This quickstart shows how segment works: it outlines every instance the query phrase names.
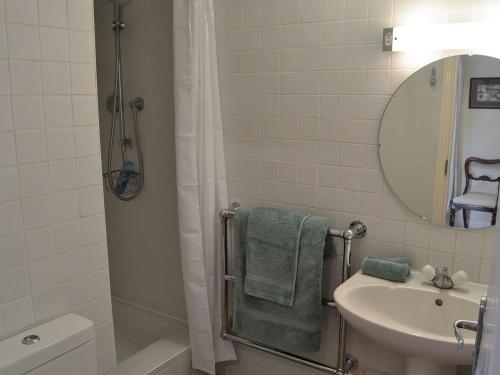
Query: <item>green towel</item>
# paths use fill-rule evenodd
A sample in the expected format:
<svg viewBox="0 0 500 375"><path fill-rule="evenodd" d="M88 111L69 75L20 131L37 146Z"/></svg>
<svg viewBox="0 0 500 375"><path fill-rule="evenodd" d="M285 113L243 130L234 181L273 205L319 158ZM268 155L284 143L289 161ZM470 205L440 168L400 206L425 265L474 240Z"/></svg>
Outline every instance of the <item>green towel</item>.
<svg viewBox="0 0 500 375"><path fill-rule="evenodd" d="M248 219L247 238L246 271L244 283L244 289L246 294L278 303L285 306L292 306L294 301L299 251L299 246L303 224L310 215L306 215L296 212L285 210L263 207L251 209Z"/></svg>
<svg viewBox="0 0 500 375"><path fill-rule="evenodd" d="M321 338L321 279L325 241L329 227L328 220L324 218L310 217L303 223L298 260L294 302L293 306L285 306L263 299L254 297L245 293L244 287L247 259L247 229L250 209L238 208L235 214L235 299L232 331L241 336L283 350L295 352L315 352L319 350ZM327 250L333 255L334 249Z"/></svg>
<svg viewBox="0 0 500 375"><path fill-rule="evenodd" d="M392 281L405 282L410 275L410 268L412 263L410 257L398 257L392 258L367 256L363 259L361 269L364 274Z"/></svg>

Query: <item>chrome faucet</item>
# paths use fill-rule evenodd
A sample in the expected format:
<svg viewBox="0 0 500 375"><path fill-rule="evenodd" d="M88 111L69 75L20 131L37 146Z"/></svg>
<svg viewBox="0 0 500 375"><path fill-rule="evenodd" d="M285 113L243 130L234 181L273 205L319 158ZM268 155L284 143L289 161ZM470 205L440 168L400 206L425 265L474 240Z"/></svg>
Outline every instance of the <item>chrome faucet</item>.
<svg viewBox="0 0 500 375"><path fill-rule="evenodd" d="M435 276L431 281L437 288L442 289L449 289L453 288L455 284L454 283L448 273L448 268L446 267L442 267L444 268L436 268L435 271Z"/></svg>

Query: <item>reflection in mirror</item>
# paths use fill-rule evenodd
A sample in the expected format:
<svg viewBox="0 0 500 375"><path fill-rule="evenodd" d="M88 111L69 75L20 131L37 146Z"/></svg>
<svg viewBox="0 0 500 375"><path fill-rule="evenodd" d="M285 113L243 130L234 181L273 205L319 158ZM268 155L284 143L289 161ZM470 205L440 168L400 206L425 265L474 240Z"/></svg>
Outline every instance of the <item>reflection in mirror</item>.
<svg viewBox="0 0 500 375"><path fill-rule="evenodd" d="M379 137L381 162L385 176L394 192L410 210L432 223L462 228L483 228L496 224L500 179L500 60L491 57L462 55L445 58L423 67L407 79L394 94L386 109L382 120Z"/></svg>

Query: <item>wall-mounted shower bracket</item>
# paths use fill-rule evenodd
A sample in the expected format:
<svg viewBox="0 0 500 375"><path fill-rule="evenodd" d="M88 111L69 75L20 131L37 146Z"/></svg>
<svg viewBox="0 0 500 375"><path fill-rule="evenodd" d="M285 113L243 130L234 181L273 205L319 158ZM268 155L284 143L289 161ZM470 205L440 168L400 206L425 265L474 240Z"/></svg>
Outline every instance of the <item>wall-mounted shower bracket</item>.
<svg viewBox="0 0 500 375"><path fill-rule="evenodd" d="M118 22L114 21L112 23L112 29L115 30L122 30L125 26L126 25L122 22Z"/></svg>
<svg viewBox="0 0 500 375"><path fill-rule="evenodd" d="M130 107L133 109L137 109L138 111L142 111L144 108L144 99L141 97L137 97L130 102Z"/></svg>

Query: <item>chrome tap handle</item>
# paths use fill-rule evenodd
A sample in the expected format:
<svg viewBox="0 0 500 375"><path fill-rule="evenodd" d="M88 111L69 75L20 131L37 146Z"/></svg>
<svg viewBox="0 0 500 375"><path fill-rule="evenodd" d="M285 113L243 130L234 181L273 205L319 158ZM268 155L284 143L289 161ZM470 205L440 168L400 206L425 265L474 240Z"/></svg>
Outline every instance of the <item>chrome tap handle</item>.
<svg viewBox="0 0 500 375"><path fill-rule="evenodd" d="M463 351L464 345L464 340L463 336L460 331L460 329L465 329L477 332L479 326L478 322L474 321L466 320L457 320L454 324L454 333L457 340L458 346L458 351Z"/></svg>
<svg viewBox="0 0 500 375"><path fill-rule="evenodd" d="M451 278L448 273L448 268L446 267L439 268L435 268L435 277L431 280L434 285L438 288L443 289L450 289L454 287L454 284Z"/></svg>

